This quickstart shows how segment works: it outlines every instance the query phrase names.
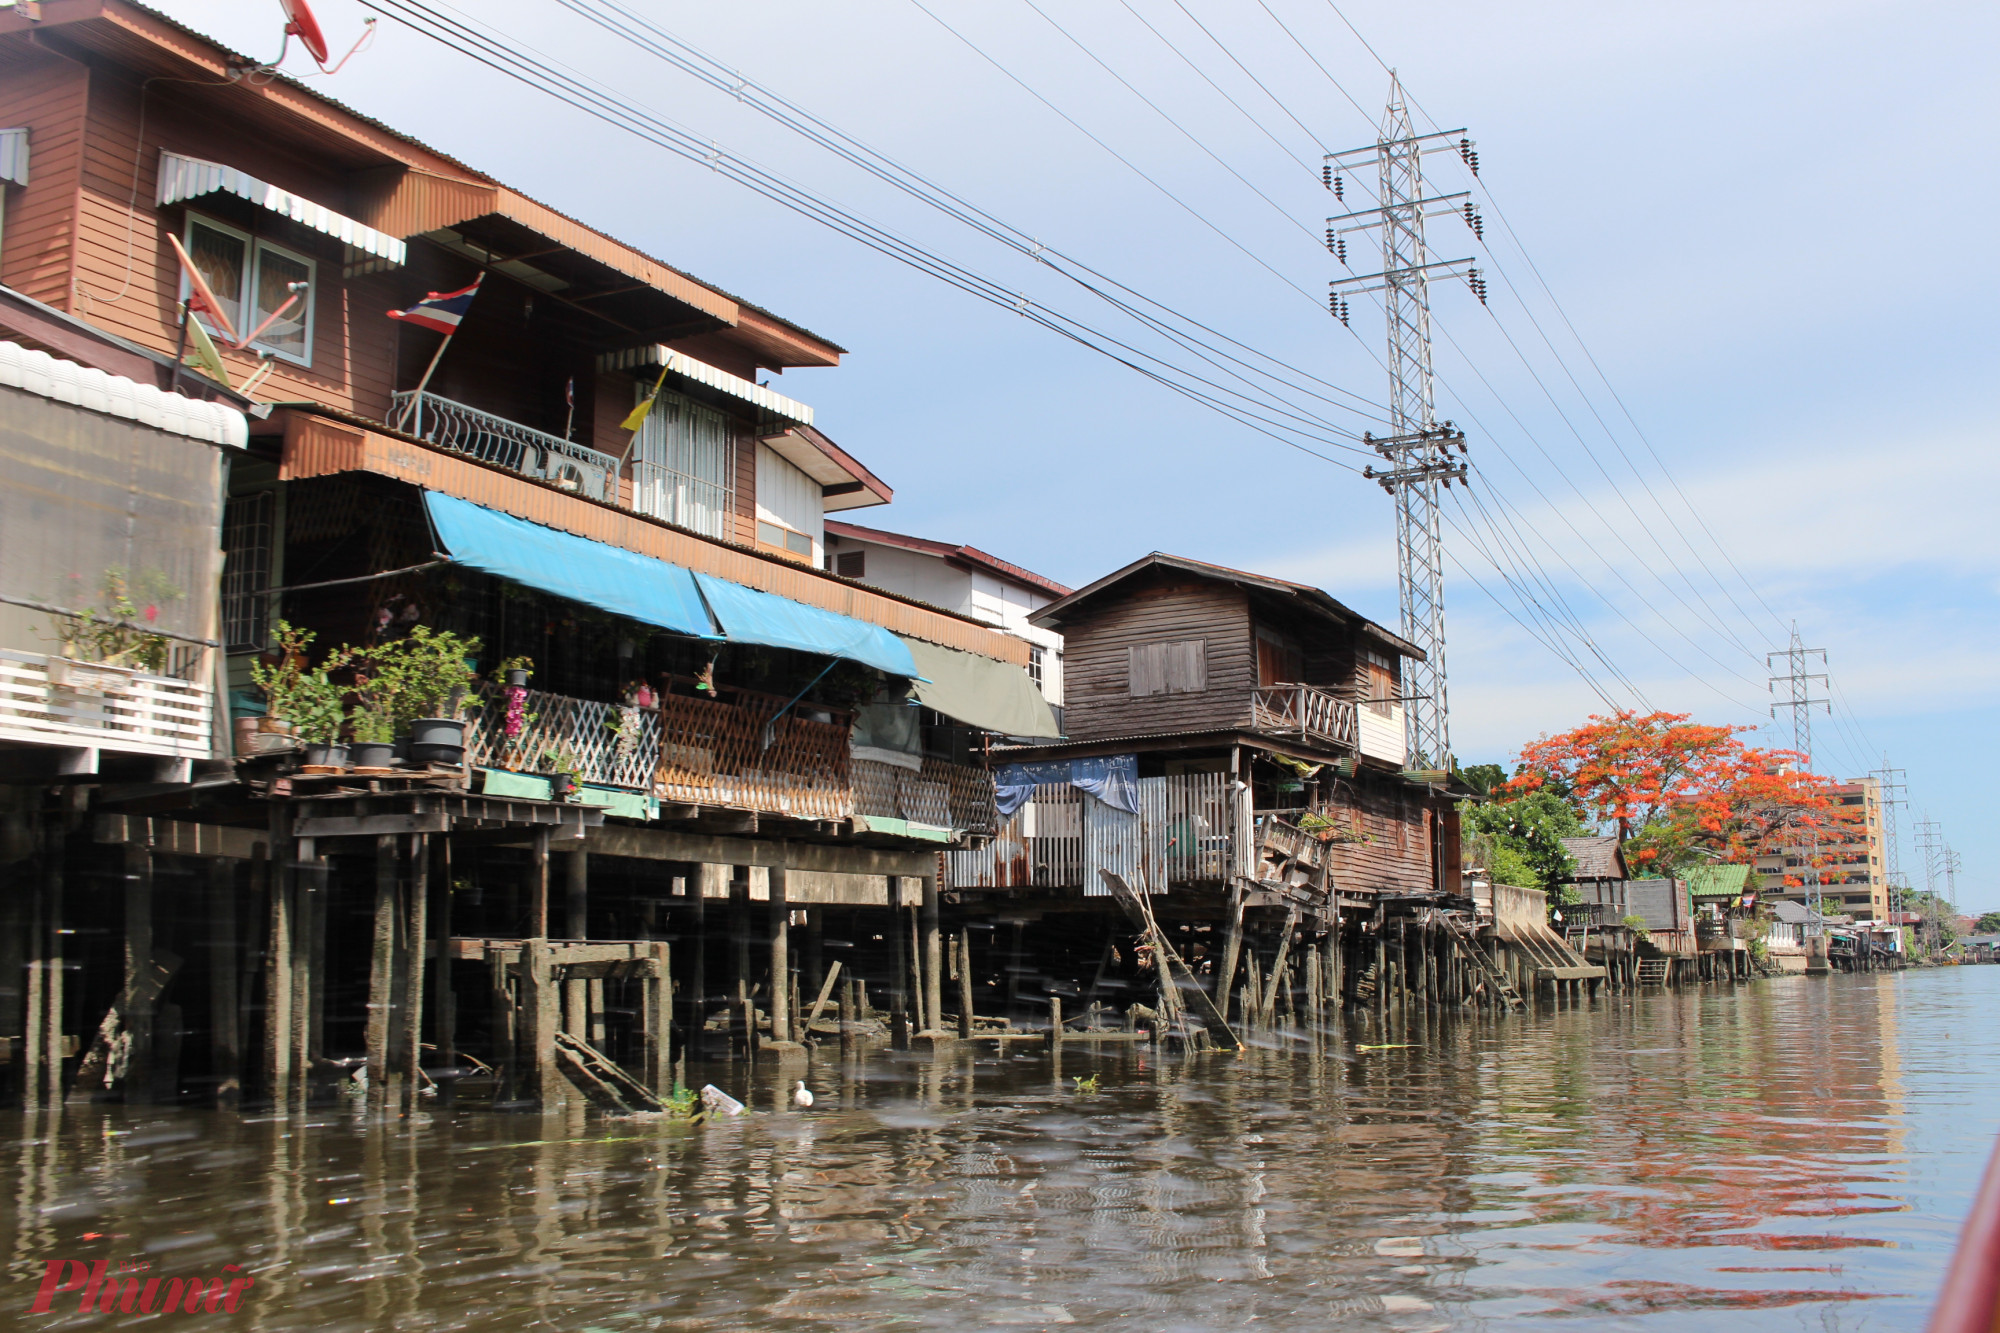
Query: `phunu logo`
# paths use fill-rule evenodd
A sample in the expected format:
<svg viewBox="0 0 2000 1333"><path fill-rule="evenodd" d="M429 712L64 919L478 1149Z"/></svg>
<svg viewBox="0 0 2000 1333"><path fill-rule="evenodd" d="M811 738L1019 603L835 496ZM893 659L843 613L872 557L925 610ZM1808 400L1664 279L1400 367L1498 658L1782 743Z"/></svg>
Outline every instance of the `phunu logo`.
<svg viewBox="0 0 2000 1333"><path fill-rule="evenodd" d="M253 1277L180 1278L126 1277L109 1273L109 1261L100 1260L88 1265L77 1260L47 1260L44 1275L29 1313L50 1313L56 1296L81 1290L77 1312L161 1313L236 1312L243 1294L256 1284ZM224 1265L225 1275L241 1272L239 1265Z"/></svg>

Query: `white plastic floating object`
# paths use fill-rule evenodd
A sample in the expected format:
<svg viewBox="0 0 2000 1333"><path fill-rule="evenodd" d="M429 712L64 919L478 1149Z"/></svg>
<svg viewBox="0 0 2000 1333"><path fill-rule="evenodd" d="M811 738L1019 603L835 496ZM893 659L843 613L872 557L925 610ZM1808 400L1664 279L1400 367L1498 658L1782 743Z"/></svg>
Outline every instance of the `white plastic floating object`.
<svg viewBox="0 0 2000 1333"><path fill-rule="evenodd" d="M814 1103L814 1095L806 1086L803 1080L798 1080L792 1095L793 1104L801 1109L810 1108Z"/></svg>
<svg viewBox="0 0 2000 1333"><path fill-rule="evenodd" d="M709 1084L701 1088L700 1095L703 1105L711 1115L740 1116L746 1109L742 1103L713 1085Z"/></svg>

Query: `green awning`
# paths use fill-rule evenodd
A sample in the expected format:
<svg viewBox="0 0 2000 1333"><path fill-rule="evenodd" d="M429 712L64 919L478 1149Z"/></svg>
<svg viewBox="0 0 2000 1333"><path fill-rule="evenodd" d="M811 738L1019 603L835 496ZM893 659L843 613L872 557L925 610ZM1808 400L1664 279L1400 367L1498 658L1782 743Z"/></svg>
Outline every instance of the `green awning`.
<svg viewBox="0 0 2000 1333"><path fill-rule="evenodd" d="M905 638L920 678L914 682L916 698L923 705L963 723L1003 735L1030 738L1055 738L1061 734L1049 705L1024 668L978 655Z"/></svg>

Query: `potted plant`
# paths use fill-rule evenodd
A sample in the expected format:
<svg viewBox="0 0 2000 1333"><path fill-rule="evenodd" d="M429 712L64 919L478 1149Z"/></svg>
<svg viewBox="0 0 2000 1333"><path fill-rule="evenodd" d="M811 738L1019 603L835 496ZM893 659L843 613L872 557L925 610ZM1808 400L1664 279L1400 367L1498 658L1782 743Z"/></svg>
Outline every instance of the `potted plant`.
<svg viewBox="0 0 2000 1333"><path fill-rule="evenodd" d="M348 650L344 660L356 669L356 691L371 732L381 731L380 719L387 719L388 733L379 740L393 741L398 730L406 726L410 732L410 758L416 762L459 762L463 755L464 721L457 713L457 703L475 678L468 661L478 653L479 641L417 624L405 636L375 646ZM449 702L453 715L442 715Z"/></svg>
<svg viewBox="0 0 2000 1333"><path fill-rule="evenodd" d="M511 688L525 689L533 673L533 663L531 658L523 655L517 655L502 660L497 669L506 685Z"/></svg>
<svg viewBox="0 0 2000 1333"><path fill-rule="evenodd" d="M338 742L343 713L341 688L332 681L327 667L309 667L309 650L315 634L280 619L275 625L275 661L261 660L252 663L252 679L265 696L269 712L258 729L289 734L306 747L306 763L316 765L338 765L346 760Z"/></svg>
<svg viewBox="0 0 2000 1333"><path fill-rule="evenodd" d="M541 756L543 767L551 773L552 793L554 799L565 799L581 785L581 764L569 746L564 743L544 749Z"/></svg>
<svg viewBox="0 0 2000 1333"><path fill-rule="evenodd" d="M350 716L350 743L348 749L351 763L358 768L382 768L390 766L394 748L395 720L391 714L378 706L364 705L355 708Z"/></svg>

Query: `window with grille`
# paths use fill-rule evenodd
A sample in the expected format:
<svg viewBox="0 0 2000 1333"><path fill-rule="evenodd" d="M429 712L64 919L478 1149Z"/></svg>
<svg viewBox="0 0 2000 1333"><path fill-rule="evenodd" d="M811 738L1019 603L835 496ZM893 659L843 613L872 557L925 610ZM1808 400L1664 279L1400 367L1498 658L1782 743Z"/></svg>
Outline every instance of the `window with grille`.
<svg viewBox="0 0 2000 1333"><path fill-rule="evenodd" d="M639 431L634 462L634 509L715 538L732 539L735 498L732 432L729 417L680 396L663 391Z"/></svg>
<svg viewBox="0 0 2000 1333"><path fill-rule="evenodd" d="M1044 687L1044 649L1037 645L1031 645L1030 654L1027 670L1030 678L1039 691Z"/></svg>
<svg viewBox="0 0 2000 1333"><path fill-rule="evenodd" d="M269 641L269 596L273 549L275 492L268 490L228 499L224 508L223 533L224 566L222 582L222 612L225 648L229 652L262 651Z"/></svg>
<svg viewBox="0 0 2000 1333"><path fill-rule="evenodd" d="M835 572L842 577L858 580L864 579L866 575L865 551L840 552L836 558Z"/></svg>

